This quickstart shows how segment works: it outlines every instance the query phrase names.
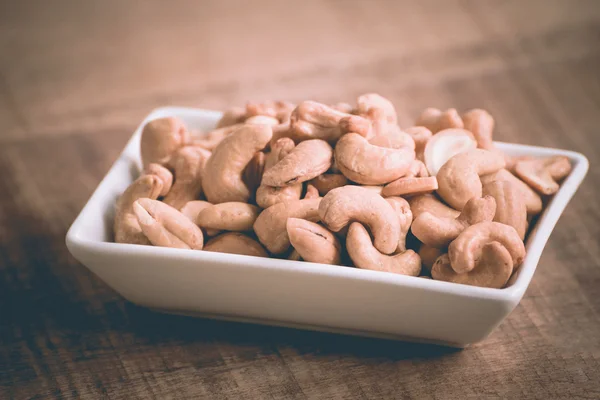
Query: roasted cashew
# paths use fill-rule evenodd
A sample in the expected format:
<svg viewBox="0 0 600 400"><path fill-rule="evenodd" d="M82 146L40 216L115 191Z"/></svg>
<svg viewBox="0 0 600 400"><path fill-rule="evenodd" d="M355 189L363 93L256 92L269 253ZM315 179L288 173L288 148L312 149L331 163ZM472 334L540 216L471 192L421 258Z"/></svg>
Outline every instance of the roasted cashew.
<svg viewBox="0 0 600 400"><path fill-rule="evenodd" d="M482 198L473 198L468 201L459 216L455 218L438 217L428 212L424 212L414 219L411 229L414 236L426 245L439 248L448 246L452 241L458 237L461 232L471 225L486 221L491 221L494 217L497 207L493 196L486 196Z"/></svg>
<svg viewBox="0 0 600 400"><path fill-rule="evenodd" d="M460 214L460 212L448 206L442 202L433 194L423 194L408 199L409 204L413 215L413 220L423 213L428 212L438 217L455 218Z"/></svg>
<svg viewBox="0 0 600 400"><path fill-rule="evenodd" d="M527 212L530 216L539 214L543 208L542 198L528 185L520 179L518 178L506 169L501 169L494 173L481 176L481 180L484 185L494 181L507 181L514 185L519 191L520 195L526 204Z"/></svg>
<svg viewBox="0 0 600 400"><path fill-rule="evenodd" d="M434 108L427 108L420 115L415 123L416 126L423 126L430 130L434 134L444 129L453 128L463 128L464 124L456 109L450 108L443 112L441 110Z"/></svg>
<svg viewBox="0 0 600 400"><path fill-rule="evenodd" d="M387 123L394 125L397 125L397 114L394 105L389 100L378 94L372 93L368 93L358 97L356 114L369 119L374 115L373 111L376 110L378 115Z"/></svg>
<svg viewBox="0 0 600 400"><path fill-rule="evenodd" d="M135 215L143 233L153 245L157 246L187 249L195 249L200 250L203 246L203 234L199 227L194 224L191 220L174 208L162 202L148 198L141 198L133 203L133 212Z"/></svg>
<svg viewBox="0 0 600 400"><path fill-rule="evenodd" d="M248 124L243 126L219 143L206 163L204 177L202 185L207 200L214 204L231 201L247 202L251 195L250 191L243 181L242 175L245 168L257 152L263 150L270 140L272 135L272 130L269 126Z"/></svg>
<svg viewBox="0 0 600 400"><path fill-rule="evenodd" d="M504 167L505 163L503 156L501 154L481 149L475 149L466 152L457 154L448 160L441 168L436 176L438 181L439 188L437 191L444 201L457 210L461 210L469 199L482 196L482 184L479 176L492 173Z"/></svg>
<svg viewBox="0 0 600 400"><path fill-rule="evenodd" d="M330 168L333 156L333 151L330 145L326 141L318 139L313 139L301 142L276 164L267 170L263 176L263 184L275 187L283 187L309 180L325 172Z"/></svg>
<svg viewBox="0 0 600 400"><path fill-rule="evenodd" d="M260 242L273 254L281 254L286 252L290 245L290 243L286 228L286 223L288 218L296 218L305 219L314 222L319 221L319 203L323 200L320 198L312 199L294 200L277 203L262 211L256 220L253 227L256 234Z"/></svg>
<svg viewBox="0 0 600 400"><path fill-rule="evenodd" d="M422 244L419 249L418 253L421 259L423 269L430 273L435 262L441 255L445 253L445 250L438 248L426 245L427 244Z"/></svg>
<svg viewBox="0 0 600 400"><path fill-rule="evenodd" d="M339 265L341 262L341 246L339 241L335 235L325 228L315 223L303 219L293 218L288 218L286 225L287 232L291 244L298 253L301 258L306 261L325 264Z"/></svg>
<svg viewBox="0 0 600 400"><path fill-rule="evenodd" d="M331 173L326 173L318 176L309 181L308 182L318 189L320 196L326 195L329 191L338 187L341 187L349 184L348 180L343 174Z"/></svg>
<svg viewBox="0 0 600 400"><path fill-rule="evenodd" d="M349 179L355 182L368 185L374 185L388 183L405 175L410 169L412 161L416 158L414 151L406 148L394 149L381 147L370 144L367 139L356 133L350 133L343 136L337 143L335 150L335 159L338 167L343 174Z"/></svg>
<svg viewBox="0 0 600 400"><path fill-rule="evenodd" d="M174 170L175 180L170 190L164 198L163 202L175 208L179 209L184 206L187 202L198 199L202 193L202 181L204 169L210 154L208 151L196 146L187 146L179 149L173 156L169 163Z"/></svg>
<svg viewBox="0 0 600 400"><path fill-rule="evenodd" d="M258 257L268 257L267 253L261 244L244 234L237 232L227 232L209 240L204 247L204 251L253 256Z"/></svg>
<svg viewBox="0 0 600 400"><path fill-rule="evenodd" d="M207 133L199 138L194 138L191 143L194 146L200 147L210 151L214 150L217 146L223 139L239 129L243 126L242 122L237 124L229 125L222 127L216 129Z"/></svg>
<svg viewBox="0 0 600 400"><path fill-rule="evenodd" d="M400 236L396 250L396 252L402 252L406 250L406 237L410 229L413 218L409 203L405 199L401 197L389 197L385 199L393 208L399 220L400 232Z"/></svg>
<svg viewBox="0 0 600 400"><path fill-rule="evenodd" d="M412 195L427 193L430 193L438 189L438 183L435 176L430 176L428 177L406 177L400 178L384 186L382 193L383 196L389 196Z"/></svg>
<svg viewBox="0 0 600 400"><path fill-rule="evenodd" d="M295 105L291 103L283 101L268 101L261 103L246 103L246 114L248 118L255 116L265 116L275 118L279 120L279 122L284 122L290 119L290 116L295 107Z"/></svg>
<svg viewBox="0 0 600 400"><path fill-rule="evenodd" d="M172 186L173 180L173 174L166 168L159 164L155 163L151 163L143 170L143 175L155 175L160 179L162 184L162 188L159 196L165 196L170 190Z"/></svg>
<svg viewBox="0 0 600 400"><path fill-rule="evenodd" d="M543 195L551 195L557 192L559 188L559 182L567 176L571 171L572 167L568 158L564 156L555 156L546 158L527 161L520 161L515 164L515 174L524 181L537 192Z"/></svg>
<svg viewBox="0 0 600 400"><path fill-rule="evenodd" d="M207 207L199 212L195 221L198 226L207 229L233 231L251 231L256 220L260 212L259 208L251 204L240 202L226 202Z"/></svg>
<svg viewBox="0 0 600 400"><path fill-rule="evenodd" d="M166 117L150 121L143 126L140 142L141 156L144 167L151 163L163 164L167 163L175 151L186 144L190 141L190 135L184 123L179 118L173 117Z"/></svg>
<svg viewBox="0 0 600 400"><path fill-rule="evenodd" d="M468 227L449 245L448 252L451 264L453 270L459 274L471 271L476 267L477 260L481 259L484 246L492 242L500 242L508 251L512 259L515 268L521 264L526 254L525 246L516 230L511 226L496 222L481 222Z"/></svg>
<svg viewBox="0 0 600 400"><path fill-rule="evenodd" d="M302 188L302 183L297 183L289 186L279 187L267 186L261 180L261 184L256 192L256 201L259 206L263 208L267 208L276 203L291 200L296 200L300 199ZM292 139L285 137L278 140L271 145L271 151L266 155L265 159L264 172L270 169L289 154L294 149L295 145Z"/></svg>
<svg viewBox="0 0 600 400"><path fill-rule="evenodd" d="M421 126L415 126L404 129L405 133L411 136L415 144L416 158L421 161L424 161L424 150L427 143L432 137L432 132L425 127Z"/></svg>
<svg viewBox="0 0 600 400"><path fill-rule="evenodd" d="M499 242L494 241L483 245L481 252L481 258L477 260L477 264L473 270L463 273L456 273L451 266L450 259L447 253L437 259L432 268L431 272L433 279L467 285L500 289L505 286L513 272L513 260L508 250Z"/></svg>
<svg viewBox="0 0 600 400"><path fill-rule="evenodd" d="M462 119L464 123L464 128L472 133L477 143L477 147L488 150L495 150L495 147L493 143L494 118L486 110L480 109L472 109L462 115Z"/></svg>
<svg viewBox="0 0 600 400"><path fill-rule="evenodd" d="M483 185L483 194L491 196L496 200L496 211L493 220L513 227L517 232L523 241L527 228L527 209L525 201L516 185L507 181L493 181Z"/></svg>
<svg viewBox="0 0 600 400"><path fill-rule="evenodd" d="M444 129L435 134L426 144L423 155L425 164L428 170L430 175L435 176L446 162L455 155L461 153L477 148L477 143L470 132L464 129L454 129Z"/></svg>
<svg viewBox="0 0 600 400"><path fill-rule="evenodd" d="M224 112L221 118L216 126L217 129L229 126L243 123L246 118L248 117L246 113L246 109L243 107L232 107Z"/></svg>
<svg viewBox="0 0 600 400"><path fill-rule="evenodd" d="M394 213L393 207L379 195L359 186L346 186L334 189L324 196L319 207L319 216L326 227L333 231L338 232L352 221L358 221L368 225L375 238L374 245L381 253L390 254L396 250L400 237L400 226L398 218L390 218Z"/></svg>
<svg viewBox="0 0 600 400"><path fill-rule="evenodd" d="M362 269L366 269L412 276L418 276L421 270L421 261L419 256L412 250L407 250L404 252L391 256L383 254L374 247L368 232L366 228L360 223L354 222L350 225L346 241L346 246L350 257L355 266Z"/></svg>

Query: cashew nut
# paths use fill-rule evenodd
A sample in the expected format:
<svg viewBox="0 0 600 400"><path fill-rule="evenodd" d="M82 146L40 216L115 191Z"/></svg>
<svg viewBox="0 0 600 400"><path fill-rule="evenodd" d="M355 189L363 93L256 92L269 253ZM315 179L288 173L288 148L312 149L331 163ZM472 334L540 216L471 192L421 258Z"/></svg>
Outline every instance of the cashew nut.
<svg viewBox="0 0 600 400"><path fill-rule="evenodd" d="M207 207L198 213L195 223L202 228L208 229L232 231L251 231L254 223L260 212L259 208L250 204L239 202L226 202Z"/></svg>
<svg viewBox="0 0 600 400"><path fill-rule="evenodd" d="M197 200L193 200L185 204L180 210L181 213L187 217L193 222L197 224L197 218L199 213L206 208L210 207L213 205L207 201ZM204 235L210 237L218 235L220 232L220 230L210 229L205 229L201 228Z"/></svg>
<svg viewBox="0 0 600 400"><path fill-rule="evenodd" d="M448 160L440 169L436 176L438 181L439 188L437 191L444 201L457 210L461 210L470 198L482 196L482 184L479 176L492 173L504 167L505 163L504 158L501 154L481 149L475 149L466 152L457 154Z"/></svg>
<svg viewBox="0 0 600 400"><path fill-rule="evenodd" d="M385 199L393 208L399 220L400 232L400 236L396 250L396 252L402 252L406 250L406 237L410 229L413 218L409 203L405 199L401 197L389 197Z"/></svg>
<svg viewBox="0 0 600 400"><path fill-rule="evenodd" d="M406 176L407 177L428 177L430 176L429 172L427 168L423 162L417 159L415 159L411 164L411 166Z"/></svg>
<svg viewBox="0 0 600 400"><path fill-rule="evenodd" d="M501 169L494 173L481 176L481 180L484 185L490 182L497 181L507 181L514 185L518 189L520 194L526 205L528 215L537 215L542 211L543 205L541 197L528 185L520 179L515 176L506 169Z"/></svg>
<svg viewBox="0 0 600 400"><path fill-rule="evenodd" d="M247 117L260 116L265 116L275 118L279 120L280 122L284 122L290 119L290 116L295 107L295 105L291 103L283 101L267 101L260 103L247 103L246 108L246 113Z"/></svg>
<svg viewBox="0 0 600 400"><path fill-rule="evenodd" d="M250 124L265 125L272 126L270 127L278 126L280 123L278 119L273 117L262 115L257 115L249 118L244 121L245 124Z"/></svg>
<svg viewBox="0 0 600 400"><path fill-rule="evenodd" d="M462 115L462 119L464 123L464 128L472 133L477 143L477 147L488 150L494 150L495 148L492 138L493 137L494 119L486 110L480 109L472 109Z"/></svg>
<svg viewBox="0 0 600 400"><path fill-rule="evenodd" d="M412 137L403 131L396 125L392 125L382 120L377 120L372 123L375 135L369 139L369 143L376 146L397 149L404 148L412 150L415 150L415 143Z"/></svg>
<svg viewBox="0 0 600 400"><path fill-rule="evenodd" d="M397 114L394 106L389 100L378 94L374 93L368 93L358 97L357 104L357 114L370 119L370 116L373 115L372 111L375 110L380 111L380 115L385 122L390 124L397 125Z"/></svg>
<svg viewBox="0 0 600 400"><path fill-rule="evenodd" d="M516 230L511 226L496 222L480 222L466 228L449 246L448 253L453 270L459 274L471 271L476 267L477 260L481 259L484 246L492 242L498 242L508 250L515 268L521 264L526 254L525 246Z"/></svg>
<svg viewBox="0 0 600 400"><path fill-rule="evenodd" d="M256 220L253 227L256 234L260 242L273 254L282 254L289 248L290 243L286 228L286 223L288 218L296 218L305 219L314 222L319 221L319 203L323 200L320 198L312 199L294 200L277 203L262 211Z"/></svg>
<svg viewBox="0 0 600 400"><path fill-rule="evenodd" d="M421 126L415 126L404 129L405 133L411 136L415 144L416 158L421 161L424 161L424 150L427 143L432 136L432 132L425 127Z"/></svg>
<svg viewBox="0 0 600 400"><path fill-rule="evenodd" d="M319 216L326 227L337 233L351 221L358 221L367 224L375 238L374 243L376 248L382 253L389 254L395 251L398 245L400 237L400 226L398 218L390 218L394 213L393 207L379 195L359 186L345 186L332 190L324 196L319 207Z"/></svg>
<svg viewBox="0 0 600 400"><path fill-rule="evenodd" d="M174 208L162 202L148 198L141 198L133 203L133 211L135 215L143 233L153 245L157 246L187 249L195 249L200 250L203 246L203 234L199 227L194 224L191 220Z"/></svg>
<svg viewBox="0 0 600 400"><path fill-rule="evenodd" d="M187 202L198 199L202 193L202 181L204 169L210 154L208 151L196 146L187 146L178 150L173 156L170 162L175 172L175 181L170 190L164 198L163 201L174 208L179 209L184 206Z"/></svg>
<svg viewBox="0 0 600 400"><path fill-rule="evenodd" d="M464 231L468 226L493 219L497 208L494 197L490 196L486 196L482 198L473 198L468 201L459 216L455 218L438 217L428 212L424 212L414 219L411 230L415 237L426 245L439 248L446 247Z"/></svg>
<svg viewBox="0 0 600 400"><path fill-rule="evenodd" d="M245 255L259 257L268 257L268 255L264 248L256 241L244 234L236 232L227 232L209 240L204 247L204 251L216 252L234 254Z"/></svg>
<svg viewBox="0 0 600 400"><path fill-rule="evenodd" d="M446 162L455 155L461 153L477 148L477 143L470 132L464 129L444 129L435 134L426 144L423 155L425 164L431 176L435 176Z"/></svg>
<svg viewBox="0 0 600 400"><path fill-rule="evenodd" d="M263 125L247 125L243 126L219 143L206 163L204 177L202 185L207 200L214 204L231 201L238 201L245 202L249 199L251 194L248 188L244 183L242 178L243 170L253 158L256 152L263 150L270 140L273 132L270 127Z"/></svg>
<svg viewBox="0 0 600 400"><path fill-rule="evenodd" d="M438 189L438 183L435 176L428 177L406 177L400 178L388 184L383 188L382 195L387 196L414 195L426 193L430 193L433 191Z"/></svg>
<svg viewBox="0 0 600 400"><path fill-rule="evenodd" d="M413 220L423 213L428 212L438 217L455 218L460 214L460 212L448 206L442 202L433 194L423 194L408 199L409 204L413 215Z"/></svg>
<svg viewBox="0 0 600 400"><path fill-rule="evenodd" d="M418 276L421 270L421 261L419 256L412 250L406 250L405 252L391 256L383 254L374 247L368 232L366 228L360 223L354 222L350 225L346 241L347 250L353 263L359 268L412 276Z"/></svg>
<svg viewBox="0 0 600 400"><path fill-rule="evenodd" d="M289 186L279 187L267 186L261 180L261 184L256 192L256 201L259 206L263 208L267 208L276 203L291 200L296 200L300 199L302 188L302 183L297 183ZM295 145L292 139L285 137L278 140L271 145L271 151L265 158L264 172L269 170L286 156L294 149Z"/></svg>
<svg viewBox="0 0 600 400"><path fill-rule="evenodd" d="M559 188L559 182L567 176L571 171L572 167L568 158L564 156L555 156L546 158L527 161L520 161L515 164L515 174L524 181L537 192L543 195L550 195L556 193Z"/></svg>
<svg viewBox="0 0 600 400"><path fill-rule="evenodd" d="M143 127L140 142L141 156L144 167L151 163L163 164L167 163L175 151L186 144L190 141L190 135L183 121L175 117L166 117L150 121Z"/></svg>
<svg viewBox="0 0 600 400"><path fill-rule="evenodd" d="M310 262L337 265L341 264L341 246L339 241L334 234L325 228L315 223L303 219L293 218L288 218L286 225L287 231L291 244L303 260Z"/></svg>
<svg viewBox="0 0 600 400"><path fill-rule="evenodd" d="M527 228L527 209L525 201L517 187L513 184L507 181L493 181L483 185L483 194L491 196L496 200L496 211L493 220L513 227L517 232L523 241Z"/></svg>
<svg viewBox="0 0 600 400"><path fill-rule="evenodd" d="M275 187L283 187L309 180L327 171L330 167L332 163L333 151L330 145L323 140L317 139L312 139L300 143L293 149L285 157L272 167L267 170L263 176L263 184Z"/></svg>
<svg viewBox="0 0 600 400"><path fill-rule="evenodd" d="M169 192L172 186L173 180L173 174L166 168L159 164L154 163L150 163L144 170L143 175L154 175L158 177L161 181L162 187L161 191L159 195L164 196Z"/></svg>
<svg viewBox="0 0 600 400"><path fill-rule="evenodd" d="M318 176L309 181L310 184L317 188L321 196L326 195L329 191L338 187L341 187L349 184L348 180L343 174L331 173L326 173Z"/></svg>
<svg viewBox="0 0 600 400"><path fill-rule="evenodd" d="M405 175L410 168L412 162L415 158L414 151L406 148L394 149L381 147L370 144L367 139L358 134L350 133L343 136L337 143L335 150L335 159L338 167L343 174L349 179L358 183L369 185L385 184Z"/></svg>
<svg viewBox="0 0 600 400"><path fill-rule="evenodd" d="M329 106L333 109L347 114L354 114L354 108L351 104L343 102L339 102L337 103Z"/></svg>
<svg viewBox="0 0 600 400"><path fill-rule="evenodd" d="M464 124L456 109L450 108L443 112L441 110L434 108L427 108L420 115L415 124L417 126L423 126L430 130L434 134L444 129L453 128L463 128Z"/></svg>

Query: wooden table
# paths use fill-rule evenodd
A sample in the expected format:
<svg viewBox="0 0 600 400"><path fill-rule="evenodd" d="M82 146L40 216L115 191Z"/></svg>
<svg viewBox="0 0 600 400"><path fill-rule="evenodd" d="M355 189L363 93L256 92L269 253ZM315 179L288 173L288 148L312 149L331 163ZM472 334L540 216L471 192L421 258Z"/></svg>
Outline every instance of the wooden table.
<svg viewBox="0 0 600 400"><path fill-rule="evenodd" d="M99 1L3 2L0 12L0 398L224 399L485 398L600 398L600 139L600 1L367 1L251 1L127 2ZM575 150L588 155L591 165L589 175L556 227L540 261L538 270L521 304L486 341L461 351L444 348L164 315L129 304L69 256L64 243L65 232L124 145L138 122L154 107L170 104L220 109L252 99L351 101L366 91L379 92L395 101L404 127L425 107L487 108L497 119L497 139Z"/></svg>

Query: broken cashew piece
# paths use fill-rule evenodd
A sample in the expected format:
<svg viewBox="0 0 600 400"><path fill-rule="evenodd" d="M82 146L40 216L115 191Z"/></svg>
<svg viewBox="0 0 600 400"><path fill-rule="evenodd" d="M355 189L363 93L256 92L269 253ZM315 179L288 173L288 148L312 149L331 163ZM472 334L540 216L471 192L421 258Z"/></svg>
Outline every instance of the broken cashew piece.
<svg viewBox="0 0 600 400"><path fill-rule="evenodd" d="M194 146L186 146L179 149L173 156L169 163L171 164L174 170L175 180L170 190L164 198L163 202L177 209L183 207L187 202L198 199L202 193L202 181L204 168L207 161L211 154L207 150Z"/></svg>
<svg viewBox="0 0 600 400"><path fill-rule="evenodd" d="M434 108L426 108L417 119L415 123L416 126L423 126L430 130L434 135L441 130L451 128L464 128L464 124L456 109L450 108L443 112L441 110Z"/></svg>
<svg viewBox="0 0 600 400"><path fill-rule="evenodd" d="M414 195L426 193L430 193L438 189L438 183L435 176L431 176L429 177L406 177L400 178L388 184L383 188L382 195L387 196Z"/></svg>
<svg viewBox="0 0 600 400"><path fill-rule="evenodd" d="M507 181L515 186L519 192L526 205L528 215L531 216L539 214L543 208L542 198L528 185L509 171L506 169L501 169L494 173L481 176L481 180L484 185L494 181Z"/></svg>
<svg viewBox="0 0 600 400"><path fill-rule="evenodd" d="M517 187L513 184L507 181L493 181L483 185L483 194L491 196L495 199L496 205L496 210L493 221L512 226L517 232L522 241L525 237L528 223L527 218L527 209L525 201Z"/></svg>
<svg viewBox="0 0 600 400"><path fill-rule="evenodd" d="M325 264L338 265L341 263L341 246L339 241L335 235L325 228L315 223L303 219L293 218L287 218L286 227L290 242L301 258L306 261Z"/></svg>
<svg viewBox="0 0 600 400"><path fill-rule="evenodd" d="M253 256L258 257L268 257L267 253L261 244L244 234L237 232L228 232L215 237L208 241L204 247L204 251Z"/></svg>
<svg viewBox="0 0 600 400"><path fill-rule="evenodd" d="M543 195L551 195L557 192L559 188L559 182L567 176L571 171L572 167L567 156L554 156L541 159L518 161L515 166L515 174L524 181L537 192Z"/></svg>
<svg viewBox="0 0 600 400"><path fill-rule="evenodd" d="M464 129L456 129L445 129L432 136L425 146L423 155L425 164L428 170L430 175L435 176L446 162L455 155L461 153L477 148L477 143L470 132Z"/></svg>
<svg viewBox="0 0 600 400"><path fill-rule="evenodd" d="M482 256L482 251L485 245L494 242L498 242L508 250L513 262L513 267L518 267L522 262L525 257L526 252L524 244L516 230L511 226L496 222L480 222L466 228L450 245L448 249L448 253L453 270L459 274L471 271L475 268L477 262Z"/></svg>
<svg viewBox="0 0 600 400"><path fill-rule="evenodd" d="M319 208L319 216L324 225L334 232L338 232L352 221L358 221L367 225L373 234L375 247L382 253L391 254L396 250L400 237L400 226L398 218L390 218L390 215L394 215L394 209L388 202L379 195L359 186L345 186L332 190L322 198Z"/></svg>
<svg viewBox="0 0 600 400"><path fill-rule="evenodd" d="M481 149L475 149L466 152L457 154L448 160L441 168L436 176L437 178L439 187L437 191L444 201L457 210L461 210L469 199L482 196L482 184L480 179L480 175L489 174L497 171L505 166L505 162L504 158L501 154Z"/></svg>
<svg viewBox="0 0 600 400"><path fill-rule="evenodd" d="M367 230L361 223L353 222L349 228L346 240L347 251L355 266L359 268L411 276L418 276L421 270L421 261L419 255L412 250L407 250L404 252L391 256L383 254L376 249L372 242Z"/></svg>
<svg viewBox="0 0 600 400"><path fill-rule="evenodd" d="M150 121L143 126L140 142L141 156L144 167L151 163L163 164L167 163L175 151L186 144L190 141L190 135L183 121L175 117L166 117Z"/></svg>
<svg viewBox="0 0 600 400"><path fill-rule="evenodd" d="M480 109L471 109L462 115L462 119L464 123L464 128L472 133L477 143L477 147L491 151L496 149L493 143L494 118L486 110Z"/></svg>
<svg viewBox="0 0 600 400"><path fill-rule="evenodd" d="M251 204L240 202L227 202L209 206L200 211L195 220L196 224L202 228L215 230L236 231L251 231L254 223L260 212L259 208Z"/></svg>

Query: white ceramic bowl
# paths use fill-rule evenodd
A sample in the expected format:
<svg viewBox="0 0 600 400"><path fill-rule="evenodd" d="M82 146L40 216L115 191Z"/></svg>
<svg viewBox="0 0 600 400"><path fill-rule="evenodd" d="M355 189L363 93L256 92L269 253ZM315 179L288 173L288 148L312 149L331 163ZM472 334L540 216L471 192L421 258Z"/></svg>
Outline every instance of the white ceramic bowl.
<svg viewBox="0 0 600 400"><path fill-rule="evenodd" d="M149 120L170 115L180 117L190 128L211 129L222 113L195 109L168 107L154 110L140 125L121 154L72 225L66 237L66 244L73 256L129 301L144 306L168 312L350 334L436 343L459 347L483 340L518 304L530 282L543 249L560 215L582 181L588 169L588 160L581 154L568 151L504 143L497 143L500 148L510 154L541 156L566 155L572 163L573 170L546 208L526 243L528 255L506 289L481 288L374 271L312 263L189 250L111 243L114 202L138 174L140 166L139 143L142 126Z"/></svg>

